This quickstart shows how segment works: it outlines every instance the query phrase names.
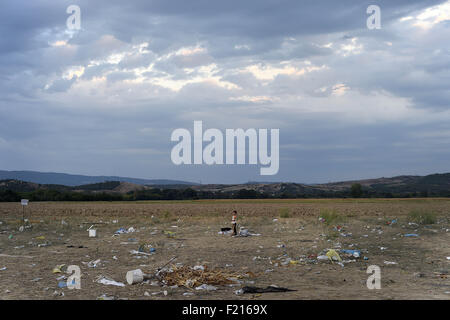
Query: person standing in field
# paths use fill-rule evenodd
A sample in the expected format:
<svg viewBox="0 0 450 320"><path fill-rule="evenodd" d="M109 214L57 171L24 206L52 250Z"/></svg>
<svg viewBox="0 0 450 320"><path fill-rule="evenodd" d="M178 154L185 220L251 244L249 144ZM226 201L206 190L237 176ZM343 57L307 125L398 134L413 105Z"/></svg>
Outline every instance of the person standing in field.
<svg viewBox="0 0 450 320"><path fill-rule="evenodd" d="M233 211L232 220L232 236L236 236L237 234L237 211L235 210Z"/></svg>

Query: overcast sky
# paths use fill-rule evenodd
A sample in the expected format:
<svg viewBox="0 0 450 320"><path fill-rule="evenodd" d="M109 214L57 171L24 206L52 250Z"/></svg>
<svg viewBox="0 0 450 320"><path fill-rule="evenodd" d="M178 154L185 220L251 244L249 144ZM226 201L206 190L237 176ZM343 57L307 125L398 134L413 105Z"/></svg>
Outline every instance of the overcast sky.
<svg viewBox="0 0 450 320"><path fill-rule="evenodd" d="M229 183L255 181L323 182L408 174L425 174L450 171L450 1L427 0L369 1L328 0L302 1L230 0L174 1L70 0L2 0L0 8L0 169L48 171L93 175L115 175L145 178L166 178L208 183ZM259 165L211 166L176 166L171 162L170 152L175 143L170 141L171 132L178 127L193 130L193 120L203 120L203 128L280 128L280 169L276 176L260 176ZM371 3L381 7L381 30L371 30L366 27L367 8ZM81 8L81 30L67 30L67 7L73 4Z"/></svg>

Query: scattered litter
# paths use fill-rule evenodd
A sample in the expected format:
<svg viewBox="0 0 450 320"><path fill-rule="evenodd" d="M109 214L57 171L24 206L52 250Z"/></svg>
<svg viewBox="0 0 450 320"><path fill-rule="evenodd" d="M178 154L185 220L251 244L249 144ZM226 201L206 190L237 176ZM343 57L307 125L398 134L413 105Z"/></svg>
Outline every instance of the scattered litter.
<svg viewBox="0 0 450 320"><path fill-rule="evenodd" d="M94 238L97 237L97 230L95 229L88 229L89 235L90 238Z"/></svg>
<svg viewBox="0 0 450 320"><path fill-rule="evenodd" d="M416 234L406 234L403 236L408 237L417 237L420 235Z"/></svg>
<svg viewBox="0 0 450 320"><path fill-rule="evenodd" d="M146 255L148 256L154 254L152 253L148 253L135 250L131 250L130 253L134 255Z"/></svg>
<svg viewBox="0 0 450 320"><path fill-rule="evenodd" d="M136 231L134 227L131 227L127 229L123 228L119 228L115 233L117 236L117 234L132 233Z"/></svg>
<svg viewBox="0 0 450 320"><path fill-rule="evenodd" d="M386 223L387 225L391 225L397 223L397 219L392 219L394 220L388 221Z"/></svg>
<svg viewBox="0 0 450 320"><path fill-rule="evenodd" d="M124 228L121 228L119 229L114 233L117 234L127 233L127 230Z"/></svg>
<svg viewBox="0 0 450 320"><path fill-rule="evenodd" d="M120 286L121 287L125 286L125 284L120 282L114 281L113 279L107 278L104 276L99 276L99 278L95 281L98 283L100 283L106 285Z"/></svg>
<svg viewBox="0 0 450 320"><path fill-rule="evenodd" d="M171 231L164 231L162 232L170 238L174 238L176 235L176 233Z"/></svg>
<svg viewBox="0 0 450 320"><path fill-rule="evenodd" d="M384 264L389 265L396 265L399 263L387 261L384 261Z"/></svg>
<svg viewBox="0 0 450 320"><path fill-rule="evenodd" d="M183 292L183 296L191 296L195 294L191 292L185 292L184 294Z"/></svg>
<svg viewBox="0 0 450 320"><path fill-rule="evenodd" d="M362 255L361 254L360 250L349 250L341 249L340 251L347 254L352 256L356 258L358 258Z"/></svg>
<svg viewBox="0 0 450 320"><path fill-rule="evenodd" d="M38 244L38 247L46 247L50 246L50 243L49 242L45 242L47 243Z"/></svg>
<svg viewBox="0 0 450 320"><path fill-rule="evenodd" d="M116 300L118 299L114 296L109 296L106 294L102 294L101 296L97 297L97 300Z"/></svg>
<svg viewBox="0 0 450 320"><path fill-rule="evenodd" d="M194 289L199 290L213 291L217 290L217 287L211 285L203 284L199 286Z"/></svg>
<svg viewBox="0 0 450 320"><path fill-rule="evenodd" d="M62 265L57 265L52 271L52 273L62 273L62 270L61 269L66 265L64 264L60 264Z"/></svg>
<svg viewBox="0 0 450 320"><path fill-rule="evenodd" d="M197 270L195 271L199 270L204 271L205 269L205 267L201 265L196 265L198 266L194 266L193 269L193 270Z"/></svg>
<svg viewBox="0 0 450 320"><path fill-rule="evenodd" d="M4 254L0 254L0 257L4 257L17 258L31 258L31 259L35 257L31 256L22 256L12 255Z"/></svg>
<svg viewBox="0 0 450 320"><path fill-rule="evenodd" d="M330 260L331 261L336 260L340 262L342 261L341 257L339 255L334 249L330 249L326 254L326 255Z"/></svg>
<svg viewBox="0 0 450 320"><path fill-rule="evenodd" d="M284 292L297 291L291 289L270 285L269 287L263 288L256 287L246 286L236 292L238 294L244 293L242 294L249 293L259 293L278 292Z"/></svg>
<svg viewBox="0 0 450 320"><path fill-rule="evenodd" d="M93 260L87 263L88 267L91 268L95 268L100 264L101 260L102 259L96 259L98 260Z"/></svg>
<svg viewBox="0 0 450 320"><path fill-rule="evenodd" d="M250 271L246 274L239 274L217 269L210 270L206 265L203 270L194 270L193 268L186 266L182 267L173 267L166 271L161 271L161 280L163 280L166 285L171 286L175 285L191 288L200 286L204 284L217 286L218 285L226 285L236 283L236 279L255 276Z"/></svg>
<svg viewBox="0 0 450 320"><path fill-rule="evenodd" d="M0 271L4 271L7 270L7 267L2 267L1 269L0 267Z"/></svg>
<svg viewBox="0 0 450 320"><path fill-rule="evenodd" d="M60 292L56 290L53 292L53 296L57 296L64 297L65 296L64 292Z"/></svg>
<svg viewBox="0 0 450 320"><path fill-rule="evenodd" d="M141 269L135 269L137 270L132 270L127 272L126 277L127 283L130 285L140 283L142 283L144 280L149 278L149 276L143 273Z"/></svg>

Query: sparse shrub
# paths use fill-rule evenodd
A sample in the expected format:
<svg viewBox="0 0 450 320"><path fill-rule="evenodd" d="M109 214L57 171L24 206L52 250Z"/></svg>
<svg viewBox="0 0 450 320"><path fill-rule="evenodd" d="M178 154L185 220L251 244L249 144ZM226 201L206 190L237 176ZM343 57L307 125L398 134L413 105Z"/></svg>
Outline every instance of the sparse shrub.
<svg viewBox="0 0 450 320"><path fill-rule="evenodd" d="M338 214L336 211L327 209L324 209L320 211L320 215L319 217L324 219L323 223L324 223L327 225L333 225L344 221L344 217Z"/></svg>
<svg viewBox="0 0 450 320"><path fill-rule="evenodd" d="M280 219L281 218L289 218L290 216L290 210L287 208L283 208L279 210Z"/></svg>
<svg viewBox="0 0 450 320"><path fill-rule="evenodd" d="M408 215L408 221L424 225L433 224L437 223L436 222L436 214L432 212L417 210L413 210L415 211L411 211Z"/></svg>
<svg viewBox="0 0 450 320"><path fill-rule="evenodd" d="M164 211L163 214L163 219L167 219L166 220L170 218L171 217L171 213L168 211Z"/></svg>

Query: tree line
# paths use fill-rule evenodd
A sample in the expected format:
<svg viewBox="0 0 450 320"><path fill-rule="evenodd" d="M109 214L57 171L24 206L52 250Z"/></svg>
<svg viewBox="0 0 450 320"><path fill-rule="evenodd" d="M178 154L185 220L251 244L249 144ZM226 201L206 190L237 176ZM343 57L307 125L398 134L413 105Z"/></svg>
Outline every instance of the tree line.
<svg viewBox="0 0 450 320"><path fill-rule="evenodd" d="M207 191L198 191L191 188L174 189L170 188L155 188L147 190L133 191L124 194L102 191L98 192L86 191L72 191L64 190L42 189L26 192L21 192L9 190L0 191L0 202L17 202L24 198L33 201L128 201L151 200L189 200L212 199L283 199L306 198L395 198L434 197L450 197L450 191L446 191L430 192L426 191L414 192L401 192L397 193L387 192L378 192L369 190L365 190L358 184L354 184L351 188L346 191L335 192L318 190L312 193L294 193L286 191L276 194L271 194L249 189L241 189L235 192Z"/></svg>

